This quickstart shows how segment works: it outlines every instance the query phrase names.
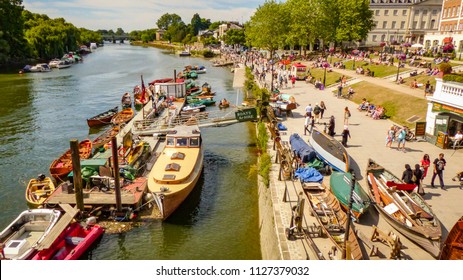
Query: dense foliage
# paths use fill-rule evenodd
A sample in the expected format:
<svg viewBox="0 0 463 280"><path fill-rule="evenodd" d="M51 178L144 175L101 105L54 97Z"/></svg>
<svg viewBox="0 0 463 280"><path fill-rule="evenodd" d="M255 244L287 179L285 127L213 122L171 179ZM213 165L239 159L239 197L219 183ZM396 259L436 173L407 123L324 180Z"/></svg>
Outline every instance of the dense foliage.
<svg viewBox="0 0 463 280"><path fill-rule="evenodd" d="M278 3L273 0L267 0L264 4L260 6L250 20L246 25L246 41L250 46L266 49L272 54L274 50L287 46L305 46L321 41L325 44L332 42L336 44L344 42L355 42L365 39L368 33L374 26L373 17L373 13L369 8L369 0L288 0L282 3Z"/></svg>
<svg viewBox="0 0 463 280"><path fill-rule="evenodd" d="M77 50L79 45L83 44L87 45L91 42L101 42L101 35L97 32L92 31L82 28L78 28L71 24L66 22L63 18L51 19L46 15L35 14L23 9L22 0L0 0L0 63L6 63L19 62L29 58L48 59L56 57L61 57L64 53Z"/></svg>

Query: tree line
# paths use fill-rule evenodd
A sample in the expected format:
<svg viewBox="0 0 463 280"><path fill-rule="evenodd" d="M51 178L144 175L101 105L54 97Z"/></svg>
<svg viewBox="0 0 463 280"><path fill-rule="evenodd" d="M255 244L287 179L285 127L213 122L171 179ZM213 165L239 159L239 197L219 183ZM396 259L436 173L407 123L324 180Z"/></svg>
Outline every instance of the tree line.
<svg viewBox="0 0 463 280"><path fill-rule="evenodd" d="M32 58L37 59L49 59L63 56L64 53L77 50L80 45L87 45L91 42L101 42L101 37L100 33L83 28L77 28L73 24L66 22L63 18L51 19L46 15L32 13L24 9L22 5L22 0L0 0L0 64L9 63L19 63Z"/></svg>
<svg viewBox="0 0 463 280"><path fill-rule="evenodd" d="M246 44L254 47L266 49L273 55L274 51L280 48L287 46L291 47L298 46L302 48L318 43L339 45L345 42L357 42L365 39L374 26L373 13L369 8L369 0L288 0L284 3L280 3L273 0L267 0L263 5L259 6L254 14L245 25Z"/></svg>

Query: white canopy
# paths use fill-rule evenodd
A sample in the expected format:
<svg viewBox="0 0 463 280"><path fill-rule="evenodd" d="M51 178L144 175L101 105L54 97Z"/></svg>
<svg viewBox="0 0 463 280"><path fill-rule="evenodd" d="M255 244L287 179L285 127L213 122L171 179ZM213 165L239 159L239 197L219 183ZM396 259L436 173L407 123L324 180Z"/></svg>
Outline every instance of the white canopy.
<svg viewBox="0 0 463 280"><path fill-rule="evenodd" d="M418 48L422 48L425 46L419 43L414 43L416 44L411 45L411 47Z"/></svg>

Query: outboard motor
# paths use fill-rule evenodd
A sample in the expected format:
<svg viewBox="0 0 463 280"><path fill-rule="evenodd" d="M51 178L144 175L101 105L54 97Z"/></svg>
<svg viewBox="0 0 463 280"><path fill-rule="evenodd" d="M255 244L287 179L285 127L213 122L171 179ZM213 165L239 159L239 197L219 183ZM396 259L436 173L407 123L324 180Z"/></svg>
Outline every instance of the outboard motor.
<svg viewBox="0 0 463 280"><path fill-rule="evenodd" d="M37 180L40 181L41 181L45 180L46 176L43 174L38 174Z"/></svg>

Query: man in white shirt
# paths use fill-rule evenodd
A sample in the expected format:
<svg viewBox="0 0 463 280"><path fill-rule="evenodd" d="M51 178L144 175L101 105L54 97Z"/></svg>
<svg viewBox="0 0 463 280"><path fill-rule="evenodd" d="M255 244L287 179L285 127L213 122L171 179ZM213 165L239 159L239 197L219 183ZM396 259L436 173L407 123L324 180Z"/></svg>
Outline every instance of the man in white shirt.
<svg viewBox="0 0 463 280"><path fill-rule="evenodd" d="M463 141L463 135L461 130L459 130L454 136L454 140L453 149L455 149L457 145L461 144L463 143L459 143Z"/></svg>

